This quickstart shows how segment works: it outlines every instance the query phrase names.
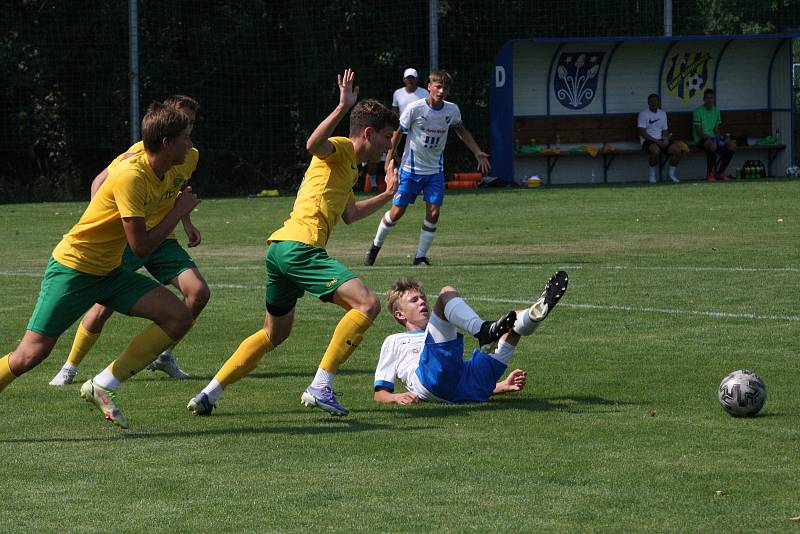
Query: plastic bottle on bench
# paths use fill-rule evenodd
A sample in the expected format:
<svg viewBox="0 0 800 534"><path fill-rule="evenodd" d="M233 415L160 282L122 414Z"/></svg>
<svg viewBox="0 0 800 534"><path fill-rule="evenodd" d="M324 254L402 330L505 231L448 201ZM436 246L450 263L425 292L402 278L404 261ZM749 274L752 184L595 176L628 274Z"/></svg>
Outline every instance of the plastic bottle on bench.
<svg viewBox="0 0 800 534"><path fill-rule="evenodd" d="M561 146L560 137L557 133L556 135L555 145L555 149L559 151L561 150Z"/></svg>

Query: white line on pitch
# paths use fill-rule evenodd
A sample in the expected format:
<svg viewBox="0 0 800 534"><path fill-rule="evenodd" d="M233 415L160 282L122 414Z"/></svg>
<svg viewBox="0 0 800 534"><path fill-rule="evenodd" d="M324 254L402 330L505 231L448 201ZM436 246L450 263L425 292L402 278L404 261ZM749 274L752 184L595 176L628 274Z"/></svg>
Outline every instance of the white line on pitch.
<svg viewBox="0 0 800 534"><path fill-rule="evenodd" d="M765 267L754 268L748 267L735 267L649 266L602 265L582 264L522 264L516 264L445 264L433 266L434 269L438 267L449 269L460 268L476 270L481 269L501 269L512 270L541 268L545 265L562 268L566 270L588 269L621 270L666 271L713 272L749 273L754 272L779 273L800 273L800 267L777 267L773 268ZM246 266L219 266L214 268L224 270L264 270L263 265L250 265ZM405 266L397 265L370 266L368 270L398 270ZM418 270L424 269L417 267Z"/></svg>
<svg viewBox="0 0 800 534"><path fill-rule="evenodd" d="M614 305L577 304L569 303L559 303L560 307L580 309L607 310L649 313L657 313L675 315L694 315L719 318L732 318L762 320L785 321L800 321L800 316L761 315L748 313L736 313L674 309L664 308L638 307ZM509 299L503 299L487 297L470 297L471 300L505 303L524 306L530 305L530 302L525 302Z"/></svg>
<svg viewBox="0 0 800 534"><path fill-rule="evenodd" d="M558 306L575 309L606 310L647 313L657 313L673 315L693 315L720 318L726 318L781 321L800 321L800 316L763 315L747 313L738 313L703 311L645 307L638 307L618 305L606 305L561 303ZM532 303L526 301L489 297L468 297L472 300L486 302L506 303L526 307ZM210 284L210 288L235 289L263 289L263 286L256 286L232 284Z"/></svg>

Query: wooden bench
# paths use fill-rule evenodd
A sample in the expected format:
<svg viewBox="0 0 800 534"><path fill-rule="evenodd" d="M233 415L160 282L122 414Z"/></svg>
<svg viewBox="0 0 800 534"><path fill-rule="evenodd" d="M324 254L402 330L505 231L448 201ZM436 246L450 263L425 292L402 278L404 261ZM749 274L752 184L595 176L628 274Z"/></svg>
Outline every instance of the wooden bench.
<svg viewBox="0 0 800 534"><path fill-rule="evenodd" d="M529 145L533 139L537 145L555 147L559 140L562 146L589 145L614 145L618 143L639 143L637 123L638 113L628 114L571 116L514 117L515 142L520 145ZM768 145L747 145L747 138L762 138L772 134L772 116L770 111L722 111L722 131L729 134L737 143L737 151L766 150L768 154L768 172L771 176L771 165L780 150L785 148L784 144ZM687 112L668 113L669 128L675 138L686 142L692 152L701 152L692 142L692 112ZM547 171L546 180L549 185L552 172L561 157L591 157L587 152L574 152L562 149L561 153L515 153L518 158L547 158ZM603 160L603 181L608 182L608 171L616 157L637 154L646 156L640 148L622 147L612 151L600 149L598 155Z"/></svg>

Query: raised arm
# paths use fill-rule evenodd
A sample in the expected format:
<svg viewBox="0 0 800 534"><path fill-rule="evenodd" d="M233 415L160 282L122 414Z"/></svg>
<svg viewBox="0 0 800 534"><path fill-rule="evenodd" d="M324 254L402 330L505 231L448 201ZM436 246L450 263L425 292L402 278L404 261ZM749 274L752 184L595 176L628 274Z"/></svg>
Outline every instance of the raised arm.
<svg viewBox="0 0 800 534"><path fill-rule="evenodd" d="M477 167L485 176L492 169L488 159L488 154L482 151L480 147L479 147L471 134L463 125L460 125L454 128L455 132L474 155L478 163Z"/></svg>
<svg viewBox="0 0 800 534"><path fill-rule="evenodd" d="M313 155L323 159L334 152L335 148L328 139L332 136L335 129L355 103L358 97L359 87L353 87L354 72L350 69L346 69L342 75L338 75L337 79L340 95L338 104L331 114L321 122L307 140L306 148Z"/></svg>

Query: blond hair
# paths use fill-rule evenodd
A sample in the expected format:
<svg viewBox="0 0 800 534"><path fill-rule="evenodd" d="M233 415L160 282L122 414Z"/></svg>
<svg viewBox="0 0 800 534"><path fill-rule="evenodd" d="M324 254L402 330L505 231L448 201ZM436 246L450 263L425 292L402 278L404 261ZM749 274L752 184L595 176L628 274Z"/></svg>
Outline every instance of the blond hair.
<svg viewBox="0 0 800 534"><path fill-rule="evenodd" d="M416 290L425 298L425 293L422 284L417 280L413 278L401 277L396 280L387 292L387 311L394 317L399 305L399 301L405 293L411 290Z"/></svg>

